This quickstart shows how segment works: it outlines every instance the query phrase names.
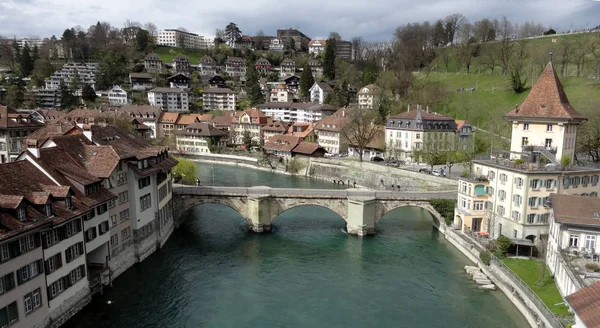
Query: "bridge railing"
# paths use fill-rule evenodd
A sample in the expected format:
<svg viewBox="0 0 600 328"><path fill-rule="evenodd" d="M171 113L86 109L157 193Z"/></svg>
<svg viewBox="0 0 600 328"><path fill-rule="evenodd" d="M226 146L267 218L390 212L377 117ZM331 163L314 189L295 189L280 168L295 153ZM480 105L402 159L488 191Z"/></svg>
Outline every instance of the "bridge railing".
<svg viewBox="0 0 600 328"><path fill-rule="evenodd" d="M180 185L173 188L174 194L187 194L213 196L262 196L285 197L320 197L343 198L363 198L386 199L396 199L400 198L409 199L432 199L436 198L451 199L456 199L456 191L438 192L417 192L395 191L377 191L357 189L302 189L290 188L230 187L225 187L211 186L207 187L199 186L182 186Z"/></svg>

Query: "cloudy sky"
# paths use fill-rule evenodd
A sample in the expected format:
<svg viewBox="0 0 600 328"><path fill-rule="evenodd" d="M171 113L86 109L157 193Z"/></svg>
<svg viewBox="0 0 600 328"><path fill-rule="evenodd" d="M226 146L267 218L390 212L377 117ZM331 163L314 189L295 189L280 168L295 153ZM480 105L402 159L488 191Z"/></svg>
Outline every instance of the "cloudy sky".
<svg viewBox="0 0 600 328"><path fill-rule="evenodd" d="M192 32L213 36L216 28L223 28L228 22L236 22L244 34L253 34L262 29L266 35L274 35L277 28L298 28L310 37L327 36L330 31L337 31L346 39L356 36L362 36L368 40L381 41L390 39L395 28L400 25L416 21L433 20L455 12L463 13L471 21L486 17L500 17L505 14L512 22L532 20L554 28L559 31L600 25L600 0L377 0L335 0L331 1L315 0L284 2L261 0L234 0L222 1L200 0L104 0L100 1L82 0L0 0L0 35L7 37L25 37L30 36L47 37L54 35L60 38L64 29L79 25L85 28L98 21L107 21L116 26L122 27L126 19L144 23L149 21L155 23L159 29L183 27Z"/></svg>

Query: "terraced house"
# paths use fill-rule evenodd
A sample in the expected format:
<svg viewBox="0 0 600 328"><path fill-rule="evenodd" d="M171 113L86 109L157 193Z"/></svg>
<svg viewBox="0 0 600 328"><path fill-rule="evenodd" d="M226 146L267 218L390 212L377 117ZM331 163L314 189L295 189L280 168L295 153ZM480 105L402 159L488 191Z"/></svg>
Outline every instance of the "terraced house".
<svg viewBox="0 0 600 328"><path fill-rule="evenodd" d="M70 130L68 135L54 135L40 139L28 139L28 148L12 163L0 165L0 278L0 327L55 327L65 322L91 300L91 296L135 263L141 261L164 244L173 229L170 170L175 164L164 148L154 146L115 127L88 126L83 129Z"/></svg>
<svg viewBox="0 0 600 328"><path fill-rule="evenodd" d="M27 136L37 130L44 126L42 122L37 121L34 116L29 113L19 112L9 107L0 105L0 164L12 161L14 161L24 147L24 143Z"/></svg>
<svg viewBox="0 0 600 328"><path fill-rule="evenodd" d="M487 232L494 238L503 235L515 240L515 243L535 243L540 235L548 233L548 221L550 210L548 199L551 193L562 195L575 195L585 197L598 197L600 172L599 168L565 164L572 162L578 128L586 121L585 117L577 112L571 105L550 62L523 103L517 106L504 117L512 123L511 148L509 152L502 152L495 157L472 161L474 177L462 178L459 182L459 194L454 223L464 231Z"/></svg>

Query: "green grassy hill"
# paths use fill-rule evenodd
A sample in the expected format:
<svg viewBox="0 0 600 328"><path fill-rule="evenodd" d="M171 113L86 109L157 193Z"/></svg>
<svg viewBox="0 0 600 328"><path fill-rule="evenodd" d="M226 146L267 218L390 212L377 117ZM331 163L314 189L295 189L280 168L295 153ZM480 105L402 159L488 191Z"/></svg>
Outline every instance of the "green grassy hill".
<svg viewBox="0 0 600 328"><path fill-rule="evenodd" d="M503 119L503 115L510 111L516 104L520 104L525 98L530 90L517 94L510 89L510 81L508 76L446 73L430 73L426 78L424 74L417 74L417 79L427 79L431 82L438 82L450 92L446 102L435 107L436 111L450 115L458 119L467 119L477 126L486 129L495 130L499 129L502 134L510 137L510 126ZM561 81L568 97L575 109L588 116L600 114L600 84L593 80L585 78L562 78ZM457 91L457 89L475 87L476 91ZM532 80L528 80L529 88Z"/></svg>
<svg viewBox="0 0 600 328"><path fill-rule="evenodd" d="M163 47L158 47L155 51L163 62L168 63L172 62L172 59L179 54L182 54L188 57L193 65L198 64L199 59L206 54L206 50L198 50L177 48Z"/></svg>
<svg viewBox="0 0 600 328"><path fill-rule="evenodd" d="M554 54L557 70L559 71L559 62L563 55L566 46L570 49L571 55L571 61L566 67L565 72L565 76L576 77L578 73L576 64L574 64L576 53L583 49L586 53L586 63L579 77L585 77L597 74L596 67L594 63L595 58L589 49L592 42L600 43L600 32L594 32L592 33L587 33L547 36L524 40L525 50L525 57L523 69L527 73L539 74L549 59L550 51ZM456 73L457 71L466 73L466 68L462 67L457 68L456 51L457 50L453 47L436 50L436 56L433 62L433 66L439 72L447 72ZM485 48L493 43L480 44L480 55L472 59L471 73L491 74L491 69L484 64L485 53ZM444 58L446 50L448 53L448 67L446 67ZM501 68L497 66L494 72L496 74L500 73ZM517 49L516 43L513 49L513 56ZM557 42L551 42L554 38Z"/></svg>

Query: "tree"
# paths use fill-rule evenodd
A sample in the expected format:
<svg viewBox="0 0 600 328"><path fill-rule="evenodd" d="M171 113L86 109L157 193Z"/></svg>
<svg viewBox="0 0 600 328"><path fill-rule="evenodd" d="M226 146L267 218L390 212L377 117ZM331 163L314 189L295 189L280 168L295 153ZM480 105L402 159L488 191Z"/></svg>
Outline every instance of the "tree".
<svg viewBox="0 0 600 328"><path fill-rule="evenodd" d="M326 45L323 60L323 73L325 78L331 80L335 80L335 57L336 59L335 50L335 38L329 38L326 43Z"/></svg>
<svg viewBox="0 0 600 328"><path fill-rule="evenodd" d="M342 39L341 35L337 32L333 31L329 33L329 35L328 39L332 39L336 41L341 41Z"/></svg>
<svg viewBox="0 0 600 328"><path fill-rule="evenodd" d="M303 96L305 100L309 98L309 92L310 88L315 84L314 77L313 78L312 72L308 64L305 64L300 80L299 93Z"/></svg>
<svg viewBox="0 0 600 328"><path fill-rule="evenodd" d="M173 177L176 182L180 182L183 184L192 185L196 184L197 174L197 167L196 163L187 159L181 158L175 158L179 162L173 169Z"/></svg>
<svg viewBox="0 0 600 328"><path fill-rule="evenodd" d="M34 65L35 62L33 57L32 56L31 50L28 44L26 43L21 52L20 57L20 70L23 77L27 77L30 76L31 72L33 71Z"/></svg>
<svg viewBox="0 0 600 328"><path fill-rule="evenodd" d="M446 33L443 21L441 19L436 21L433 28L432 41L434 47L445 46L446 38Z"/></svg>
<svg viewBox="0 0 600 328"><path fill-rule="evenodd" d="M600 117L597 115L593 115L589 117L589 121L580 128L578 132L577 145L577 153L584 155L592 162L596 163L600 162Z"/></svg>
<svg viewBox="0 0 600 328"><path fill-rule="evenodd" d="M359 155L359 159L362 163L364 150L378 135L378 134L385 133L381 125L385 121L382 121L378 110L374 108L370 108L366 109L362 109L348 110L348 122L342 130L343 135L349 143L357 148Z"/></svg>
<svg viewBox="0 0 600 328"><path fill-rule="evenodd" d="M96 88L100 90L105 90L116 84L120 84L124 83L128 74L127 61L123 54L119 54L111 52L103 56L100 61L96 75Z"/></svg>
<svg viewBox="0 0 600 328"><path fill-rule="evenodd" d="M342 82L337 84L329 94L324 103L332 105L337 108L344 107L348 106L349 102L348 86L346 82L342 80Z"/></svg>
<svg viewBox="0 0 600 328"><path fill-rule="evenodd" d="M80 89L81 85L81 80L79 74L73 74L70 81L70 88L73 94L76 94L79 89Z"/></svg>
<svg viewBox="0 0 600 328"><path fill-rule="evenodd" d="M151 42L151 36L149 32L143 29L139 29L137 32L135 39L136 49L141 52L142 52L146 51L149 47Z"/></svg>
<svg viewBox="0 0 600 328"><path fill-rule="evenodd" d="M265 34L263 30L261 28L260 30L256 32L255 39L255 45L257 50L263 50L265 47Z"/></svg>
<svg viewBox="0 0 600 328"><path fill-rule="evenodd" d="M42 86L45 78L50 76L54 73L55 69L48 57L40 58L35 61L34 68L32 72L32 78L34 85Z"/></svg>
<svg viewBox="0 0 600 328"><path fill-rule="evenodd" d="M508 74L511 57L513 53L513 48L515 43L512 40L512 35L514 31L514 27L511 23L506 16L503 16L498 29L500 40L497 47L498 53L498 57L500 65L502 69L502 75L507 75Z"/></svg>
<svg viewBox="0 0 600 328"><path fill-rule="evenodd" d="M509 237L503 236L499 236L496 240L496 245L498 248L498 250L503 257L507 252L512 244L512 242Z"/></svg>
<svg viewBox="0 0 600 328"><path fill-rule="evenodd" d="M363 69L363 81L362 81L364 85L372 84L376 82L378 78L379 74L379 67L375 61L376 60L368 60L366 63L365 67Z"/></svg>
<svg viewBox="0 0 600 328"><path fill-rule="evenodd" d="M250 151L252 147L253 143L252 137L249 130L244 130L242 137L242 143L247 151Z"/></svg>
<svg viewBox="0 0 600 328"><path fill-rule="evenodd" d="M445 21L445 30L447 38L446 39L447 43L454 44L455 37L457 33L461 28L467 21L466 17L461 14L456 13L446 16Z"/></svg>
<svg viewBox="0 0 600 328"><path fill-rule="evenodd" d="M158 31L157 27L154 23L150 22L146 22L148 23L144 24L144 29L148 32L150 36L154 37L158 35Z"/></svg>
<svg viewBox="0 0 600 328"><path fill-rule="evenodd" d="M520 93L526 90L527 79L524 77L522 77L521 72L517 69L516 68L512 70L511 75L511 87L516 93Z"/></svg>
<svg viewBox="0 0 600 328"><path fill-rule="evenodd" d="M90 102L94 102L97 96L93 88L88 84L84 84L82 88L82 96L81 96L84 101Z"/></svg>
<svg viewBox="0 0 600 328"><path fill-rule="evenodd" d="M353 60L356 61L361 61L363 60L364 48L363 49L364 40L359 36L355 37L354 36L351 40L353 55Z"/></svg>
<svg viewBox="0 0 600 328"><path fill-rule="evenodd" d="M241 31L235 23L231 22L225 27L225 29L223 35L223 37L225 41L229 46L234 47L239 41L241 39L242 33Z"/></svg>
<svg viewBox="0 0 600 328"><path fill-rule="evenodd" d="M497 43L490 43L485 45L483 52L482 60L482 64L491 71L491 74L494 74L494 69L498 66L499 60L498 55L499 51L498 49L499 47Z"/></svg>
<svg viewBox="0 0 600 328"><path fill-rule="evenodd" d="M61 109L70 109L74 107L76 105L77 101L76 97L73 94L70 88L62 81L61 82L58 88L61 100Z"/></svg>
<svg viewBox="0 0 600 328"><path fill-rule="evenodd" d="M20 108L22 105L24 101L24 95L25 95L23 86L19 84L15 85L12 85L8 87L6 94L6 102L7 106L14 108Z"/></svg>
<svg viewBox="0 0 600 328"><path fill-rule="evenodd" d="M489 19L486 18L481 20L474 23L474 36L478 42L486 43L495 40L495 31L494 27L492 23Z"/></svg>
<svg viewBox="0 0 600 328"><path fill-rule="evenodd" d="M247 67L247 73L246 90L248 97L248 99L253 106L255 105L264 103L265 98L261 90L259 82L259 77L255 67L252 63L249 63Z"/></svg>
<svg viewBox="0 0 600 328"><path fill-rule="evenodd" d="M544 32L543 35L555 35L556 33L556 31L554 29L550 28L550 29Z"/></svg>
<svg viewBox="0 0 600 328"><path fill-rule="evenodd" d="M376 108L377 108L380 116L380 118L379 118L381 122L385 122L390 114L391 110L391 101L389 97L382 92L379 97Z"/></svg>

